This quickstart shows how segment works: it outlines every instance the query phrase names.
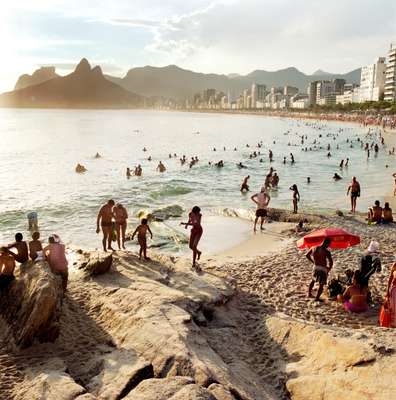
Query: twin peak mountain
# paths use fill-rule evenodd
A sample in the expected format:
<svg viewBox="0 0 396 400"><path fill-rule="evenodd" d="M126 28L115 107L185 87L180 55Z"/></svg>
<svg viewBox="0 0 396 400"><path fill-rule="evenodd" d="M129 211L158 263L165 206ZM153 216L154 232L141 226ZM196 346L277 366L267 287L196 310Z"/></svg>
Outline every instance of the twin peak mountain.
<svg viewBox="0 0 396 400"><path fill-rule="evenodd" d="M250 87L252 83L262 83L270 87L277 87L287 85L298 87L303 92L311 80L343 78L348 82L357 83L360 79L360 68L345 74L330 74L319 70L313 75L307 75L294 68L288 68L276 71L257 70L247 75L228 75L199 73L183 69L173 65L162 67L156 67L148 66L130 69L124 78L115 77L103 74L99 66L91 67L87 59L83 58L71 74L64 76L59 76L56 72L54 67L42 67L30 75L25 74L20 77L13 91L0 95L0 105L11 107L70 108L135 108L144 106L146 98L160 97L177 100L181 100L192 97L195 93L211 88L235 95Z"/></svg>

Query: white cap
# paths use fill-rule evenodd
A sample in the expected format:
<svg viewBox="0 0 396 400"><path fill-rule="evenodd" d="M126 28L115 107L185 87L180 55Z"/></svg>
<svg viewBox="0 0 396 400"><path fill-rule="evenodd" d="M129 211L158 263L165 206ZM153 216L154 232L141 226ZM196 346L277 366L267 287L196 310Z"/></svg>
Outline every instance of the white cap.
<svg viewBox="0 0 396 400"><path fill-rule="evenodd" d="M371 241L367 249L368 252L370 253L374 253L379 252L379 243L375 241Z"/></svg>

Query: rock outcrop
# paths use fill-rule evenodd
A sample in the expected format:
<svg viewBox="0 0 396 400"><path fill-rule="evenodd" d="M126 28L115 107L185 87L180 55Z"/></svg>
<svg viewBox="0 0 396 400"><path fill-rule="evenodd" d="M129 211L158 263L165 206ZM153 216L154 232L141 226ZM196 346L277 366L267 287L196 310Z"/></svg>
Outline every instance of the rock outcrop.
<svg viewBox="0 0 396 400"><path fill-rule="evenodd" d="M86 263L84 263L84 268L90 276L100 275L105 273L109 271L112 265L113 259L112 254L109 254L101 252L95 252L91 253Z"/></svg>
<svg viewBox="0 0 396 400"><path fill-rule="evenodd" d="M396 391L396 384L394 378L394 372L396 368L396 357L393 355L395 351L393 342L390 348L378 344L382 333L379 327L372 337L364 333L339 330L333 330L289 319L270 317L266 322L268 330L273 339L282 345L289 355L290 360L287 365L286 370L289 377L286 384L292 400L317 400L321 399L334 400L345 398L352 400L372 399L383 400L394 398Z"/></svg>
<svg viewBox="0 0 396 400"><path fill-rule="evenodd" d="M2 293L0 301L0 314L9 325L17 346L26 347L32 344L36 338L39 342L53 341L59 336L59 321L63 292L60 278L51 272L46 262L40 262L36 263L28 262L21 265L19 278L15 279L6 291Z"/></svg>

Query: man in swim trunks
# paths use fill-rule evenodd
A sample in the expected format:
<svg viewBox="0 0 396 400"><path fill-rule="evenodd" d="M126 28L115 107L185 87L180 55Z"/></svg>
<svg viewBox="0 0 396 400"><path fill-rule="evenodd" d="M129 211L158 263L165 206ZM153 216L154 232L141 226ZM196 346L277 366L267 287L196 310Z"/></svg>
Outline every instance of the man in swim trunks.
<svg viewBox="0 0 396 400"><path fill-rule="evenodd" d="M256 194L251 197L251 200L257 205L256 216L254 224L254 232L256 232L256 228L257 224L259 218L261 218L261 225L260 229L263 230L263 225L264 221L267 216L267 207L270 201L270 197L267 193L265 187L261 187L261 192Z"/></svg>
<svg viewBox="0 0 396 400"><path fill-rule="evenodd" d="M15 261L22 263L26 262L29 258L28 247L27 243L23 240L23 236L20 232L15 235L15 242L11 244L10 244L6 247L9 254L14 257ZM14 248L18 251L15 253L9 250Z"/></svg>
<svg viewBox="0 0 396 400"><path fill-rule="evenodd" d="M348 196L350 192L351 202L351 211L353 214L356 210L356 206L357 198L360 197L360 192L361 190L360 185L355 176L354 178L353 176L352 181L347 190L347 194Z"/></svg>
<svg viewBox="0 0 396 400"><path fill-rule="evenodd" d="M313 275L312 280L309 286L308 297L312 297L312 290L316 281L319 283L319 288L315 300L320 302L320 297L323 291L323 287L327 284L327 280L328 274L331 269L333 265L333 262L330 251L329 252L328 248L331 242L330 238L325 238L322 245L310 249L306 255L306 257L310 262L314 264ZM329 265L327 267L327 261Z"/></svg>
<svg viewBox="0 0 396 400"><path fill-rule="evenodd" d="M14 257L10 254L7 248L3 247L4 248L0 248L0 293L4 289L9 286L11 282L15 279L14 275L15 263Z"/></svg>
<svg viewBox="0 0 396 400"><path fill-rule="evenodd" d="M108 249L113 251L115 250L111 247L112 235L112 228L113 208L115 204L114 200L110 199L106 204L102 206L98 214L97 219L97 227L96 232L99 233L100 229L99 225L101 225L103 236L102 242L104 251L107 252L106 245Z"/></svg>
<svg viewBox="0 0 396 400"><path fill-rule="evenodd" d="M250 175L246 176L243 180L243 182L242 182L240 191L242 192L246 191L247 193L249 190L248 180L250 179Z"/></svg>
<svg viewBox="0 0 396 400"><path fill-rule="evenodd" d="M125 208L122 204L118 203L114 208L113 211L115 222L116 231L118 248L121 250L121 244L123 249L125 249L125 236L127 225L128 214L126 209Z"/></svg>

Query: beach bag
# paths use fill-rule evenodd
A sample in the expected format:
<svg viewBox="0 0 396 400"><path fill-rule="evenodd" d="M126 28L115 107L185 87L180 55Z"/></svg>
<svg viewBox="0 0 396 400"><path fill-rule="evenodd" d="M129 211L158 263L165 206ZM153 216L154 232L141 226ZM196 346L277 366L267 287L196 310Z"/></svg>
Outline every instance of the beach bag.
<svg viewBox="0 0 396 400"><path fill-rule="evenodd" d="M381 307L379 317L379 323L381 327L385 327L388 328L390 327L391 317L390 311L387 305L384 303Z"/></svg>

